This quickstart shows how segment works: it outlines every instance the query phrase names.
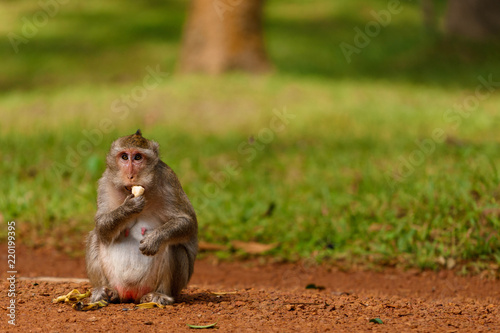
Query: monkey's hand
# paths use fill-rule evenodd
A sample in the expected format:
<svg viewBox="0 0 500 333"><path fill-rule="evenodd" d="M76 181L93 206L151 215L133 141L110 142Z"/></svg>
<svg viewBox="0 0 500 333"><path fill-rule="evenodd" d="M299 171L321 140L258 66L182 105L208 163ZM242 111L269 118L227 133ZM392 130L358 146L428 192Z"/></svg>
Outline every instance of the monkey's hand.
<svg viewBox="0 0 500 333"><path fill-rule="evenodd" d="M139 196L135 197L134 194L129 194L131 195L127 196L122 205L123 208L130 214L140 213L143 209L145 205L145 200L144 196Z"/></svg>
<svg viewBox="0 0 500 333"><path fill-rule="evenodd" d="M100 240L106 243L110 242L118 236L123 225L133 215L141 212L145 206L145 200L144 196L133 197L135 196L131 193L118 208L110 212L99 212L99 206L98 208L98 212L95 217L96 227L96 232Z"/></svg>
<svg viewBox="0 0 500 333"><path fill-rule="evenodd" d="M154 231L143 238L140 242L139 250L145 255L148 256L152 256L158 253L159 249L160 251L161 242Z"/></svg>

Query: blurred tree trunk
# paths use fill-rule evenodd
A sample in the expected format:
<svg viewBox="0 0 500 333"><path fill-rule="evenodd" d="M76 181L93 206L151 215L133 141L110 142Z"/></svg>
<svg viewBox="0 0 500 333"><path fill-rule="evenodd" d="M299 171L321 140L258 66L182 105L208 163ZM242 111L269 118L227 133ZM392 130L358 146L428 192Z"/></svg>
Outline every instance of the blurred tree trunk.
<svg viewBox="0 0 500 333"><path fill-rule="evenodd" d="M500 38L500 0L449 0L446 18L446 29L448 34L462 36L474 39L483 39L495 37Z"/></svg>
<svg viewBox="0 0 500 333"><path fill-rule="evenodd" d="M425 29L428 34L435 34L437 30L437 26L434 0L422 0L422 8L424 24Z"/></svg>
<svg viewBox="0 0 500 333"><path fill-rule="evenodd" d="M241 70L251 72L264 72L272 69L266 54L263 38L262 17L264 0L192 0L184 33L181 53L180 68L181 72L203 72L216 74L232 70Z"/></svg>

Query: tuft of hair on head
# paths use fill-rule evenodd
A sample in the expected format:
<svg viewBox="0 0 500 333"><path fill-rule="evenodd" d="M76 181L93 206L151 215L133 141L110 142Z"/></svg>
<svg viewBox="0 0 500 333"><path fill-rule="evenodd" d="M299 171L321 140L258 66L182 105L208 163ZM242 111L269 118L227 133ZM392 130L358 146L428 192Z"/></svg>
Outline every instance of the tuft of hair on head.
<svg viewBox="0 0 500 333"><path fill-rule="evenodd" d="M135 133L128 136L122 138L122 143L126 146L133 147L137 147L146 149L150 149L149 140L148 140L142 136L142 132L139 128Z"/></svg>

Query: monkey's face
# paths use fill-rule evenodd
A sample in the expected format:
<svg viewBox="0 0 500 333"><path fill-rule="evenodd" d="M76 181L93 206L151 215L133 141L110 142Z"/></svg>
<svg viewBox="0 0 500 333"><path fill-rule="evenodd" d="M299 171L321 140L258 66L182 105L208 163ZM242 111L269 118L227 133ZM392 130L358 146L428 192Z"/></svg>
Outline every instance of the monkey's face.
<svg viewBox="0 0 500 333"><path fill-rule="evenodd" d="M140 185L146 188L150 181L149 177L144 177L147 173L146 171L151 163L149 154L141 149L123 149L116 156L116 164L118 168L119 177L124 187L130 192L132 186Z"/></svg>
<svg viewBox="0 0 500 333"><path fill-rule="evenodd" d="M112 183L118 188L125 189L130 193L132 186L142 186L147 190L154 183L154 169L157 165L159 161L159 146L156 142L142 138L142 134L139 129L135 134L117 139L112 144L109 152L106 158L107 164L107 171L111 178Z"/></svg>

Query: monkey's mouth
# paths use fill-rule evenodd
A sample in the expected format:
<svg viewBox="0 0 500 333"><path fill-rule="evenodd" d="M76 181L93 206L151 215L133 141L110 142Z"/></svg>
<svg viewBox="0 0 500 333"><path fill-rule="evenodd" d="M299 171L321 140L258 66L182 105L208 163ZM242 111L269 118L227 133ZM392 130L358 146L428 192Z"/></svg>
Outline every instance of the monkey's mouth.
<svg viewBox="0 0 500 333"><path fill-rule="evenodd" d="M134 185L126 186L124 186L124 187L126 191L131 193L132 191L132 187L137 186L145 187L143 185L135 184Z"/></svg>

